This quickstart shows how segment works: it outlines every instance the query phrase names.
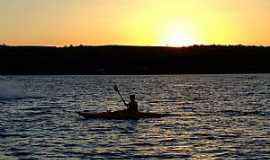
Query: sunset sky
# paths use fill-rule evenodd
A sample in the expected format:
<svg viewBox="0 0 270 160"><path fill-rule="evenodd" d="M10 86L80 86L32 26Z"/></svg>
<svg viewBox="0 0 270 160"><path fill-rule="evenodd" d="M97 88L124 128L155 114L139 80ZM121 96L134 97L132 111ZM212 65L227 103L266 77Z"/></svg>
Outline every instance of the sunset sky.
<svg viewBox="0 0 270 160"><path fill-rule="evenodd" d="M177 46L197 44L233 44L256 45L270 45L270 0L131 0L26 0L0 0L0 43L12 45L67 45L71 44L76 45L80 44L89 45L108 45L112 44L135 45L162 45Z"/></svg>

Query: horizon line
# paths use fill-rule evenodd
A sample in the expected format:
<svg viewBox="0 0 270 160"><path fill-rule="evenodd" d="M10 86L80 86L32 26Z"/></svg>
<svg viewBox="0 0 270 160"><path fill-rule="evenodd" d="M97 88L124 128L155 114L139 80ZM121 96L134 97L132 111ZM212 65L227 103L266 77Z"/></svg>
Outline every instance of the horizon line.
<svg viewBox="0 0 270 160"><path fill-rule="evenodd" d="M149 47L174 48L186 48L200 46L224 46L228 47L233 46L254 47L270 47L270 44L268 45L247 44L199 44L185 45L179 46L161 45L139 45L121 44L103 44L99 45L83 44L77 44L59 45L53 45L47 44L49 45L29 44L18 45L2 43L1 42L0 46L13 47L47 47L62 48L81 47Z"/></svg>

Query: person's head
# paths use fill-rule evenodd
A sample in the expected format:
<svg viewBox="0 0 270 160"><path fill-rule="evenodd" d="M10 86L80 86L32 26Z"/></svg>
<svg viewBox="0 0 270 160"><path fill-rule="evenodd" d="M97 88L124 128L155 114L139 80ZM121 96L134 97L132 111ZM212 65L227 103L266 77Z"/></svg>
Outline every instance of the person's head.
<svg viewBox="0 0 270 160"><path fill-rule="evenodd" d="M135 95L130 95L130 99L131 101L135 101Z"/></svg>

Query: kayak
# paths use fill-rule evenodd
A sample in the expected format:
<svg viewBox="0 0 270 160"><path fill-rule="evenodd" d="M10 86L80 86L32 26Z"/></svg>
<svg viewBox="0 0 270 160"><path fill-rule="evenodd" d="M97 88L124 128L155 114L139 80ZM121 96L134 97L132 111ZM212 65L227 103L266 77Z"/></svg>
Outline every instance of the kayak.
<svg viewBox="0 0 270 160"><path fill-rule="evenodd" d="M93 113L89 111L83 111L77 112L79 115L87 119L114 119L123 120L134 119L151 118L159 118L164 117L169 115L167 114L152 113L142 112L129 112L125 110L121 110L123 111L119 111L109 112L111 111L98 113Z"/></svg>

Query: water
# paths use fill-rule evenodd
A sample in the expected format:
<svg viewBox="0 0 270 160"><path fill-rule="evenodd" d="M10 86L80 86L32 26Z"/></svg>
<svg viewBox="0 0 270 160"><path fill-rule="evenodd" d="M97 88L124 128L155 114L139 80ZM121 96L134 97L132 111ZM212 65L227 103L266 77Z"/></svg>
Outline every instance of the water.
<svg viewBox="0 0 270 160"><path fill-rule="evenodd" d="M0 119L0 159L100 159L104 158L113 159L213 159L270 159L270 74L259 74L257 75L187 75L165 76L16 76L0 77L0 104L1 108ZM173 113L181 115L157 119L146 119L125 121L121 120L84 120L73 112L86 109L94 112L124 109L119 97L112 88L114 83L119 84L119 88L124 97L136 93L140 106L140 110L152 112Z"/></svg>

